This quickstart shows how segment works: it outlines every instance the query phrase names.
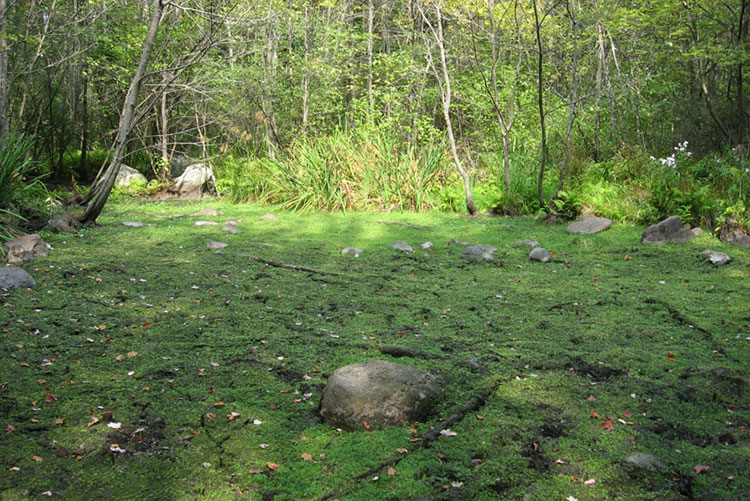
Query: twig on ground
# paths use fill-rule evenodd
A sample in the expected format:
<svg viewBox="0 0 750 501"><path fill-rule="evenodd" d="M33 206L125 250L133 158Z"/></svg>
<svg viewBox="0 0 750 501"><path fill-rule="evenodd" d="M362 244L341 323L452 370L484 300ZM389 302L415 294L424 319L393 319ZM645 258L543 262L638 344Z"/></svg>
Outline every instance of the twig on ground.
<svg viewBox="0 0 750 501"><path fill-rule="evenodd" d="M292 264L280 263L258 257L259 256L247 255L245 256L250 260L257 261L265 264L270 266L289 269L324 275L335 276L343 276L339 274L334 272L328 272L305 266Z"/></svg>

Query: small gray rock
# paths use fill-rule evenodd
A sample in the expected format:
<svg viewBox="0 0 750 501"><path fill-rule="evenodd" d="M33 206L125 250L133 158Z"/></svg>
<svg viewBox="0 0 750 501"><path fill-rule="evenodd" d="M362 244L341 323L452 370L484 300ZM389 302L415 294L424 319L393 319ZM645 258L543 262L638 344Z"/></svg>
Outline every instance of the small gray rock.
<svg viewBox="0 0 750 501"><path fill-rule="evenodd" d="M391 249L400 251L408 253L413 253L414 249L407 243L399 240L399 241L394 242L391 247Z"/></svg>
<svg viewBox="0 0 750 501"><path fill-rule="evenodd" d="M122 225L128 227L141 227L145 226L145 224L139 221L126 221L122 222Z"/></svg>
<svg viewBox="0 0 750 501"><path fill-rule="evenodd" d="M446 243L446 245L452 245L467 246L471 245L467 242L461 241L454 238L450 238Z"/></svg>
<svg viewBox="0 0 750 501"><path fill-rule="evenodd" d="M625 468L631 472L644 471L652 472L661 471L667 471L668 469L667 465L652 455L639 452L632 452L624 458L622 463Z"/></svg>
<svg viewBox="0 0 750 501"><path fill-rule="evenodd" d="M357 257L365 251L362 250L357 248L351 247L347 247L343 249L342 248L341 254L344 255L352 255L355 257Z"/></svg>
<svg viewBox="0 0 750 501"><path fill-rule="evenodd" d="M701 228L697 227L691 229L691 232L695 238L699 238L703 235L703 231Z"/></svg>
<svg viewBox="0 0 750 501"><path fill-rule="evenodd" d="M205 221L201 220L195 222L194 225L199 226L218 226L219 224L218 222L212 221Z"/></svg>
<svg viewBox="0 0 750 501"><path fill-rule="evenodd" d="M547 262L549 261L551 256L549 252L546 248L542 247L534 247L529 254L529 258L534 261Z"/></svg>
<svg viewBox="0 0 750 501"><path fill-rule="evenodd" d="M32 277L27 272L20 268L9 266L0 268L0 288L8 289L9 288L27 288L32 287L37 284Z"/></svg>
<svg viewBox="0 0 750 501"><path fill-rule="evenodd" d="M238 234L241 232L235 224L226 224L226 225L222 227L222 231L227 232L233 234Z"/></svg>
<svg viewBox="0 0 750 501"><path fill-rule="evenodd" d="M263 215L258 219L262 220L267 221L277 220L278 218L275 214L271 213L268 213Z"/></svg>
<svg viewBox="0 0 750 501"><path fill-rule="evenodd" d="M603 231L611 227L612 223L611 219L590 215L583 215L579 219L568 225L566 230L568 233L590 235Z"/></svg>
<svg viewBox="0 0 750 501"><path fill-rule="evenodd" d="M528 238L526 239L520 240L515 242L514 245L517 246L525 246L531 250L532 249L536 247L540 247L540 243L536 240L534 239Z"/></svg>
<svg viewBox="0 0 750 501"><path fill-rule="evenodd" d="M204 208L199 211L192 214L191 215L192 217L207 216L216 216L223 215L223 212L212 208Z"/></svg>
<svg viewBox="0 0 750 501"><path fill-rule="evenodd" d="M493 261L493 255L497 250L496 248L488 245L479 244L479 245L467 246L461 254L461 257L476 262L489 262Z"/></svg>
<svg viewBox="0 0 750 501"><path fill-rule="evenodd" d="M424 242L420 244L420 248L424 250L427 250L433 247L433 243L431 242Z"/></svg>
<svg viewBox="0 0 750 501"><path fill-rule="evenodd" d="M711 250L706 250L701 253L706 257L706 259L709 263L715 266L719 266L727 264L732 261L732 258L728 255L724 253Z"/></svg>
<svg viewBox="0 0 750 501"><path fill-rule="evenodd" d="M441 378L420 369L383 360L372 360L347 366L335 370L328 380L323 392L320 409L320 413L324 421L335 427L350 430L365 430L364 421L373 429L382 429L392 426L402 426L426 419L433 413L434 406L442 392L443 382Z"/></svg>
<svg viewBox="0 0 750 501"><path fill-rule="evenodd" d="M72 215L67 212L56 217L50 221L50 226L55 232L60 233L65 233L73 231L74 227L74 223Z"/></svg>
<svg viewBox="0 0 750 501"><path fill-rule="evenodd" d="M206 247L210 250L218 249L222 249L228 246L228 244L226 243L215 241L209 241Z"/></svg>
<svg viewBox="0 0 750 501"><path fill-rule="evenodd" d="M234 219L228 219L226 222L227 225L238 225L244 221L244 219L242 218L238 218Z"/></svg>

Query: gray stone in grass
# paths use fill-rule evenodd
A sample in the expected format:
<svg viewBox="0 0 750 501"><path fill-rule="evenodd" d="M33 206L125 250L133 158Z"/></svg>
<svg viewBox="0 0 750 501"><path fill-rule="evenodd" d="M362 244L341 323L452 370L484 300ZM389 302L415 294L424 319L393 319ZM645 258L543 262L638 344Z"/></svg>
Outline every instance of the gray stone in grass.
<svg viewBox="0 0 750 501"><path fill-rule="evenodd" d="M683 227L679 216L670 216L664 220L649 227L642 233L642 243L647 244L682 243L686 243L692 240L693 236L689 227Z"/></svg>
<svg viewBox="0 0 750 501"><path fill-rule="evenodd" d="M242 218L237 218L235 219L228 219L226 222L226 224L231 225L238 225L244 221L244 219Z"/></svg>
<svg viewBox="0 0 750 501"><path fill-rule="evenodd" d="M476 262L489 262L493 261L493 255L497 250L495 247L487 245L481 244L479 245L467 246L461 254L461 257Z"/></svg>
<svg viewBox="0 0 750 501"><path fill-rule="evenodd" d="M750 248L750 235L748 235L746 227L741 223L731 218L729 218L722 226L721 230L719 233L719 239L723 242L732 244L743 247Z"/></svg>
<svg viewBox="0 0 750 501"><path fill-rule="evenodd" d="M548 262L551 257L549 252L546 248L542 247L534 247L529 254L529 258L532 260L542 262Z"/></svg>
<svg viewBox="0 0 750 501"><path fill-rule="evenodd" d="M7 267L0 268L0 288L8 289L9 288L27 288L35 286L37 284L34 280L27 272L20 268L9 266Z"/></svg>
<svg viewBox="0 0 750 501"><path fill-rule="evenodd" d="M611 219L590 215L585 215L568 225L566 230L568 233L590 235L603 231L611 227L612 223Z"/></svg>
<svg viewBox="0 0 750 501"><path fill-rule="evenodd" d="M424 242L420 244L420 248L424 250L427 250L433 247L433 243L431 242Z"/></svg>
<svg viewBox="0 0 750 501"><path fill-rule="evenodd" d="M371 429L384 429L391 426L402 426L425 420L433 414L434 406L440 399L444 385L441 377L413 367L382 360L371 360L364 362L339 368L330 376L323 392L320 409L320 413L324 421L335 427L350 430L365 430L364 421Z"/></svg>
<svg viewBox="0 0 750 501"><path fill-rule="evenodd" d="M404 241L399 240L395 242L391 245L391 249L400 251L408 253L412 253L415 251L414 250L409 244Z"/></svg>
<svg viewBox="0 0 750 501"><path fill-rule="evenodd" d="M632 452L623 459L622 464L627 471L632 474L642 472L664 472L668 471L667 465L657 458L652 455L640 452Z"/></svg>
<svg viewBox="0 0 750 501"><path fill-rule="evenodd" d="M262 215L259 219L261 220L268 221L273 220L277 220L278 218L275 214L271 213L270 213Z"/></svg>
<svg viewBox="0 0 750 501"><path fill-rule="evenodd" d="M347 247L343 249L342 248L341 254L344 255L352 255L355 257L357 257L364 252L362 249L360 249L352 247Z"/></svg>
<svg viewBox="0 0 750 501"><path fill-rule="evenodd" d="M126 221L122 222L122 225L128 227L142 227L146 225L142 222L138 221Z"/></svg>
<svg viewBox="0 0 750 501"><path fill-rule="evenodd" d="M219 224L218 222L212 221L205 221L201 220L195 222L194 225L199 226L218 226Z"/></svg>
<svg viewBox="0 0 750 501"><path fill-rule="evenodd" d="M446 245L451 245L468 246L471 244L470 243L458 240L454 238L450 238L446 243Z"/></svg>
<svg viewBox="0 0 750 501"><path fill-rule="evenodd" d="M732 261L732 258L728 255L724 253L716 251L710 250L706 250L701 253L706 259L706 261L715 266L719 266L727 264Z"/></svg>
<svg viewBox="0 0 750 501"><path fill-rule="evenodd" d="M144 185L147 184L147 180L145 176L141 173L135 169L124 164L120 164L118 172L115 179L115 186L127 186L135 182L140 183Z"/></svg>
<svg viewBox="0 0 750 501"><path fill-rule="evenodd" d="M691 232L695 238L699 238L703 236L703 231L701 228L697 227L691 229Z"/></svg>
<svg viewBox="0 0 750 501"><path fill-rule="evenodd" d="M223 215L223 212L212 208L205 208L190 215L191 217L208 216L216 216Z"/></svg>
<svg viewBox="0 0 750 501"><path fill-rule="evenodd" d="M226 224L226 225L222 227L222 231L227 232L233 234L237 234L241 232L235 224Z"/></svg>
<svg viewBox="0 0 750 501"><path fill-rule="evenodd" d="M8 241L3 244L3 248L7 254L7 262L12 265L27 261L33 260L37 257L43 257L48 255L49 251L52 247L47 243L37 234L28 234Z"/></svg>
<svg viewBox="0 0 750 501"><path fill-rule="evenodd" d="M515 242L514 245L519 246L525 246L530 249L532 249L536 247L540 247L540 243L536 240L534 239L528 238L526 239L520 240Z"/></svg>
<svg viewBox="0 0 750 501"><path fill-rule="evenodd" d="M228 244L226 243L215 241L209 241L206 247L210 250L218 249L222 249L228 246Z"/></svg>
<svg viewBox="0 0 750 501"><path fill-rule="evenodd" d="M54 218L50 221L49 225L55 232L59 233L63 233L72 232L74 229L74 223L72 215L68 211Z"/></svg>

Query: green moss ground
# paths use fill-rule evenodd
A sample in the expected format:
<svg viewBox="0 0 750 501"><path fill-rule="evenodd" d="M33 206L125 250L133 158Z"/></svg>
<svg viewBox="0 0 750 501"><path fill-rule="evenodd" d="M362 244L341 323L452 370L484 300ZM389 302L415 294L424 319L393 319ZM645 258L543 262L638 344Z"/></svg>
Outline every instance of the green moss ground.
<svg viewBox="0 0 750 501"><path fill-rule="evenodd" d="M643 246L639 243L640 227L617 226L591 237L567 235L564 226L544 226L530 219L474 218L448 214L295 214L277 210L278 221L258 220L270 209L203 200L200 204L162 203L109 205L97 225L72 235L42 235L55 249L26 267L38 283L37 288L1 294L0 314L2 345L0 368L0 494L3 499L44 498L87 499L567 499L740 499L750 493L750 250L724 246L708 235L688 245ZM316 412L325 380L336 367L377 357L443 372L449 382L439 415L410 434L408 427L377 431L339 432L319 422ZM413 441L474 395L490 390L484 405L450 428L457 434L440 438L429 447ZM652 454L669 465L670 472L630 476L619 463L633 450ZM468 263L459 257L461 248L444 244L450 238L499 247L494 264ZM532 263L513 241L534 237L555 254L554 263ZM444 355L441 360L393 359L378 350L388 344ZM243 217L238 236L220 232L220 227L193 226L195 219L223 221ZM406 255L389 249L394 240L435 243L433 250ZM699 258L707 247L729 253L735 261L716 269ZM246 255L340 274L331 276L280 268L249 260ZM224 210L221 217L163 217L194 212L204 206ZM209 239L229 243L222 256L206 249ZM346 245L365 250L359 258L339 254ZM398 455L391 468L361 475ZM381 220L406 222L426 229L380 224ZM141 220L147 227L125 228L124 220ZM465 362L475 358L483 372ZM601 428L609 416L613 430ZM695 465L710 467L698 475Z"/></svg>

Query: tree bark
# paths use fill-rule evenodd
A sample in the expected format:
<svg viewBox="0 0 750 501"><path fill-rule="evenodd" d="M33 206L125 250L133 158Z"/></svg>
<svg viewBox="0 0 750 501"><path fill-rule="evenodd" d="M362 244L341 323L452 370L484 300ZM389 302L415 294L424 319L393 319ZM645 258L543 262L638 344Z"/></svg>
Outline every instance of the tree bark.
<svg viewBox="0 0 750 501"><path fill-rule="evenodd" d="M137 104L141 86L155 41L164 10L161 0L153 0L153 11L149 30L143 46L137 70L131 81L121 113L118 130L113 147L113 156L103 176L92 188L93 197L90 194L89 199L93 198L85 213L80 220L81 223L92 223L98 218L108 198L113 186L123 158L129 135L132 129L135 109Z"/></svg>
<svg viewBox="0 0 750 501"><path fill-rule="evenodd" d="M8 63L7 30L6 19L7 9L6 0L0 0L0 149L4 149L7 145L9 134L8 90Z"/></svg>
<svg viewBox="0 0 750 501"><path fill-rule="evenodd" d="M543 93L543 56L541 36L541 25L538 14L537 0L533 0L533 5L536 37L538 54L537 65L537 93L540 122L541 136L541 155L539 171L537 181L538 200L540 204L540 208L545 209L543 185L547 152L545 119Z"/></svg>

